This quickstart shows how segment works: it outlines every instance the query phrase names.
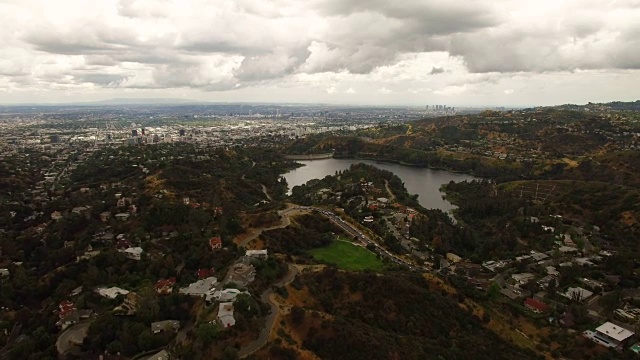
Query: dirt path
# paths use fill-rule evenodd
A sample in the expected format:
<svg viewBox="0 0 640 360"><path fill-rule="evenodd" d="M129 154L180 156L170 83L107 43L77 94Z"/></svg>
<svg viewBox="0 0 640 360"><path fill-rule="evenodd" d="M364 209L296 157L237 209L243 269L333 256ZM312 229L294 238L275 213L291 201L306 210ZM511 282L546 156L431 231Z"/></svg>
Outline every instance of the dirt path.
<svg viewBox="0 0 640 360"><path fill-rule="evenodd" d="M385 179L385 186L387 193L388 191L389 196L389 200L390 202L394 202L396 199L396 197L392 191L389 186L389 184L388 180Z"/></svg>
<svg viewBox="0 0 640 360"><path fill-rule="evenodd" d="M260 236L262 232L277 229L286 227L290 225L290 217L306 212L306 211L298 209L293 207L293 205L289 205L289 207L283 210L278 211L278 215L282 218L280 224L274 226L252 229L249 232L248 236L244 238L238 238L234 241L237 245L242 247L246 247L248 243Z"/></svg>

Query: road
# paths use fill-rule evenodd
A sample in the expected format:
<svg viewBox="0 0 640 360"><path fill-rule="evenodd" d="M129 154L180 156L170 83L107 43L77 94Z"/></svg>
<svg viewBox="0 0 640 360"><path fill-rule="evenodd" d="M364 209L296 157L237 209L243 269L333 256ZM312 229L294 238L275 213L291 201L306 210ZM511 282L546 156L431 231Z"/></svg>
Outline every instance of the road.
<svg viewBox="0 0 640 360"><path fill-rule="evenodd" d="M83 339L86 337L91 321L86 321L75 325L69 328L62 333L58 338L56 342L56 347L59 354L64 354L69 352L77 348L77 346L72 344L72 340L75 343L82 343Z"/></svg>
<svg viewBox="0 0 640 360"><path fill-rule="evenodd" d="M270 313L267 317L265 326L261 330L258 338L240 349L238 354L240 358L244 358L252 354L260 349L267 344L276 321L279 314L279 309L278 304L274 302L272 298L273 293L272 286L261 295L261 301L270 305ZM291 264L288 264L288 272L281 280L274 284L275 287L285 286L295 279L298 273L297 268Z"/></svg>

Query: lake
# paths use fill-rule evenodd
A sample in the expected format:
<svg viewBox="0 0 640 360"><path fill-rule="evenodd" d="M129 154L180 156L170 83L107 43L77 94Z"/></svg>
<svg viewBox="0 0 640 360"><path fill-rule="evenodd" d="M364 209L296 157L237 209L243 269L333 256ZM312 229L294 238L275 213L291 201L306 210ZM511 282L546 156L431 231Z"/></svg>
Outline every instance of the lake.
<svg viewBox="0 0 640 360"><path fill-rule="evenodd" d="M302 185L313 179L321 179L328 175L334 175L336 171L348 169L353 164L362 163L372 165L380 169L391 171L401 179L410 194L418 194L418 202L427 209L438 209L448 212L456 207L441 197L444 194L439 191L441 185L451 181L458 182L477 179L473 176L446 171L412 167L398 164L378 162L369 160L331 159L296 161L304 166L293 170L283 175L286 179L289 187L289 194L294 186Z"/></svg>

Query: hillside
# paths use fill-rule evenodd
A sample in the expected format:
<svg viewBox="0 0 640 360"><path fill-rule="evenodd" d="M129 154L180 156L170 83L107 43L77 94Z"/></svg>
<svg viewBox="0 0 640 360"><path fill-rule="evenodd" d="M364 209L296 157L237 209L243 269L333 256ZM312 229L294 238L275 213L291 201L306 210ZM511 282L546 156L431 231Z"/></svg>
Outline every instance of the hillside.
<svg viewBox="0 0 640 360"><path fill-rule="evenodd" d="M537 355L502 340L486 328L482 320L464 310L458 302L458 297L450 295L418 275L392 274L386 276L364 273L350 273L327 269L303 275L287 289L290 294L285 302L294 307L286 320L286 326L279 331L285 347L298 354L312 353L320 359L369 359L373 360L402 359L535 359Z"/></svg>

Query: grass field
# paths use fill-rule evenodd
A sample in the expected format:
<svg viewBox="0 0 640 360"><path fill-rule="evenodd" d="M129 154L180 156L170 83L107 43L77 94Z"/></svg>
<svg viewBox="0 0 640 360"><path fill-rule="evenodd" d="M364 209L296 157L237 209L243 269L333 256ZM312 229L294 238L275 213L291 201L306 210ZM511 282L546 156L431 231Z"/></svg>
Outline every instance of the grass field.
<svg viewBox="0 0 640 360"><path fill-rule="evenodd" d="M317 261L334 265L341 269L348 270L359 271L368 269L375 270L383 270L386 266L375 254L364 248L345 241L341 241L337 240L327 247L319 248L311 250L310 253Z"/></svg>

